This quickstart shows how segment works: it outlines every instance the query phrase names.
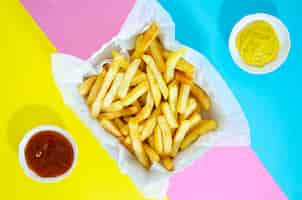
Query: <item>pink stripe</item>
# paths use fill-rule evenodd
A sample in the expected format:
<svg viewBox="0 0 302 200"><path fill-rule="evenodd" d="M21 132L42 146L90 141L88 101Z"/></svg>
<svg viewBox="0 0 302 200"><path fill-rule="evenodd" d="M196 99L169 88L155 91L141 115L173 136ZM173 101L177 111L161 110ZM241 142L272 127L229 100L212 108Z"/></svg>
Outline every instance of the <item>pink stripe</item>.
<svg viewBox="0 0 302 200"><path fill-rule="evenodd" d="M283 200L287 199L264 168L250 148L246 147L240 147L236 148L216 148L208 152L191 166L182 172L172 177L169 193L169 197L173 200L199 200L203 199L208 200L275 200Z"/></svg>
<svg viewBox="0 0 302 200"><path fill-rule="evenodd" d="M31 0L21 0L25 7L34 18L42 29L60 52L68 53L77 56L84 58L88 58L91 53L99 49L102 44L109 40L118 32L134 3L134 0L106 0L108 1L92 0L83 1L77 0L45 0L41 1Z"/></svg>

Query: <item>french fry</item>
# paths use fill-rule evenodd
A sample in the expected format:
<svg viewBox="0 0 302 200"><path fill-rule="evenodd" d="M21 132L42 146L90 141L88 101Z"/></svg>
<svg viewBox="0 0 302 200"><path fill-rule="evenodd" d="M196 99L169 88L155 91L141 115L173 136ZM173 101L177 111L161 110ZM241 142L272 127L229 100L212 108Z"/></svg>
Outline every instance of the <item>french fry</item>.
<svg viewBox="0 0 302 200"><path fill-rule="evenodd" d="M119 111L123 109L123 106L120 100L119 100L117 101L116 101L112 103L107 107L102 109L104 112L115 112Z"/></svg>
<svg viewBox="0 0 302 200"><path fill-rule="evenodd" d="M131 81L136 73L140 63L141 63L140 59L135 59L129 66L122 80L118 91L118 95L121 99L125 97L127 94Z"/></svg>
<svg viewBox="0 0 302 200"><path fill-rule="evenodd" d="M134 106L140 111L142 108L138 100L136 100L132 105Z"/></svg>
<svg viewBox="0 0 302 200"><path fill-rule="evenodd" d="M115 59L119 57L122 57L122 59L120 63L120 68L124 71L126 71L129 65L129 63L121 54L114 50L113 49L112 54L113 59Z"/></svg>
<svg viewBox="0 0 302 200"><path fill-rule="evenodd" d="M173 140L173 143L172 156L175 156L177 153L183 139L190 128L191 126L191 122L189 120L186 120L182 121L179 128L178 128Z"/></svg>
<svg viewBox="0 0 302 200"><path fill-rule="evenodd" d="M165 118L166 117L162 116L163 115L159 116L157 120L158 120L158 124L161 130L162 135L163 149L163 153L166 155L170 155L172 151L172 134L171 129L168 124L168 123Z"/></svg>
<svg viewBox="0 0 302 200"><path fill-rule="evenodd" d="M147 144L143 144L144 151L145 151L149 159L152 163L158 163L160 161L160 157L159 156L156 152L157 151L155 151Z"/></svg>
<svg viewBox="0 0 302 200"><path fill-rule="evenodd" d="M86 96L88 94L92 87L97 77L97 76L94 75L89 77L80 85L79 90L79 92L81 96Z"/></svg>
<svg viewBox="0 0 302 200"><path fill-rule="evenodd" d="M145 152L143 148L142 142L140 141L138 133L138 123L134 120L130 120L128 125L129 125L130 138L131 138L133 150L134 150L134 153L139 162L146 168L150 167L149 166L149 161Z"/></svg>
<svg viewBox="0 0 302 200"><path fill-rule="evenodd" d="M202 106L203 109L207 111L207 109L208 111L211 105L211 102L209 97L205 91L195 83L196 84L192 84L191 89L191 93Z"/></svg>
<svg viewBox="0 0 302 200"><path fill-rule="evenodd" d="M145 62L141 62L140 67L139 65L139 70L142 71L144 71L145 73L146 69L146 65Z"/></svg>
<svg viewBox="0 0 302 200"><path fill-rule="evenodd" d="M105 63L104 65L103 63L102 69L106 70L107 72L109 70L110 64L109 63Z"/></svg>
<svg viewBox="0 0 302 200"><path fill-rule="evenodd" d="M185 48L182 48L178 50L169 54L169 57L168 55L166 63L165 78L166 82L169 83L174 77L175 68L177 63L181 57L185 54L186 50Z"/></svg>
<svg viewBox="0 0 302 200"><path fill-rule="evenodd" d="M107 72L104 68L102 68L100 73L97 77L97 78L90 91L87 98L87 104L90 105L94 102L96 98L100 88L102 84L104 79Z"/></svg>
<svg viewBox="0 0 302 200"><path fill-rule="evenodd" d="M198 102L196 98L195 98L197 102L197 106L195 110L193 111L196 112L201 113L202 115L202 111L203 107L199 101ZM193 96L192 94L191 96Z"/></svg>
<svg viewBox="0 0 302 200"><path fill-rule="evenodd" d="M151 117L144 122L146 123L144 123L142 132L141 136L141 140L143 141L152 135L154 129L156 125L156 116L157 116L154 112Z"/></svg>
<svg viewBox="0 0 302 200"><path fill-rule="evenodd" d="M172 111L168 103L169 102L164 102L161 104L161 108L162 112L164 115L168 123L171 128L177 128L178 126L177 119L176 121L175 115Z"/></svg>
<svg viewBox="0 0 302 200"><path fill-rule="evenodd" d="M121 119L117 118L116 119L115 117L114 122L119 129L123 136L125 136L129 135L129 130L127 125L125 124L124 123Z"/></svg>
<svg viewBox="0 0 302 200"><path fill-rule="evenodd" d="M126 116L128 117L123 117L123 121L127 122L128 124L130 120L131 119L134 117L130 116Z"/></svg>
<svg viewBox="0 0 302 200"><path fill-rule="evenodd" d="M196 140L202 135L203 135L208 132L217 128L217 124L216 121L212 120L202 120L191 130L188 133L183 140L180 147L181 149L182 150L186 148L192 143Z"/></svg>
<svg viewBox="0 0 302 200"><path fill-rule="evenodd" d="M100 119L100 121L99 121L102 127L107 131L113 135L118 137L122 136L121 132L119 130L111 120L105 119Z"/></svg>
<svg viewBox="0 0 302 200"><path fill-rule="evenodd" d="M138 123L139 123L144 120L148 118L150 115L152 111L154 104L152 95L149 91L147 94L147 98L145 106L144 106L136 116L137 117L135 117Z"/></svg>
<svg viewBox="0 0 302 200"><path fill-rule="evenodd" d="M122 57L116 57L111 64L110 68L109 68L108 72L105 77L98 94L93 104L92 105L92 113L91 113L93 117L97 117L98 116L100 112L102 107L103 99L111 84L119 70L120 66L120 63L122 59Z"/></svg>
<svg viewBox="0 0 302 200"><path fill-rule="evenodd" d="M125 143L131 145L132 143L130 136L126 136L128 137L125 137Z"/></svg>
<svg viewBox="0 0 302 200"><path fill-rule="evenodd" d="M185 60L186 59L181 58L181 60L180 58L176 65L176 69L183 72L188 76L191 78L195 77L194 76L195 70L193 65Z"/></svg>
<svg viewBox="0 0 302 200"><path fill-rule="evenodd" d="M169 85L168 87L169 93L168 101L171 109L174 114L176 115L177 109L177 105L178 89L178 83L176 81L172 81Z"/></svg>
<svg viewBox="0 0 302 200"><path fill-rule="evenodd" d="M127 95L122 101L123 106L127 106L133 103L141 96L145 93L146 93L149 87L148 84L148 82L143 82L141 83L131 90L129 92Z"/></svg>
<svg viewBox="0 0 302 200"><path fill-rule="evenodd" d="M145 72L137 71L137 72L131 81L130 86L134 86L142 82L147 80L147 76Z"/></svg>
<svg viewBox="0 0 302 200"><path fill-rule="evenodd" d="M179 96L177 104L177 112L181 114L184 114L186 111L187 102L190 92L190 85L186 84L181 84L180 89Z"/></svg>
<svg viewBox="0 0 302 200"><path fill-rule="evenodd" d="M130 136L125 137L124 139L120 139L120 142L127 148L129 152L134 154L134 151L132 147L132 144Z"/></svg>
<svg viewBox="0 0 302 200"><path fill-rule="evenodd" d="M193 127L199 123L202 119L200 113L196 112L195 112L191 114L188 119L190 121L191 125L191 127Z"/></svg>
<svg viewBox="0 0 302 200"><path fill-rule="evenodd" d="M139 101L141 105L145 105L146 104L147 94L148 93L144 93L141 97L138 98L138 102ZM150 89L150 86L149 87Z"/></svg>
<svg viewBox="0 0 302 200"><path fill-rule="evenodd" d="M197 100L196 102L195 98L189 97L189 99L188 99L186 108L185 112L183 116L183 119L187 119L193 112L197 107Z"/></svg>
<svg viewBox="0 0 302 200"><path fill-rule="evenodd" d="M176 65L176 69L183 72L188 76L191 78L193 78L194 77L195 69L193 65L185 60L186 59L180 58L177 63ZM173 53L171 52L170 52L166 50L164 52L163 50L163 55L166 60L168 58L170 53Z"/></svg>
<svg viewBox="0 0 302 200"><path fill-rule="evenodd" d="M169 157L164 157L161 161L162 165L169 171L173 171L174 169L174 165L172 159Z"/></svg>
<svg viewBox="0 0 302 200"><path fill-rule="evenodd" d="M193 83L193 82L192 78L191 78L184 73L177 70L175 72L175 77L174 75L175 80L176 80L181 83L186 84L192 85Z"/></svg>
<svg viewBox="0 0 302 200"><path fill-rule="evenodd" d="M130 106L130 107L123 108L122 110L115 112L110 112L102 113L97 117L100 119L107 119L111 120L116 118L128 116L136 114L138 112L138 108L134 106Z"/></svg>
<svg viewBox="0 0 302 200"><path fill-rule="evenodd" d="M159 126L158 124L155 128L154 133L154 148L158 154L161 154L159 155L163 154L163 147L162 134Z"/></svg>
<svg viewBox="0 0 302 200"><path fill-rule="evenodd" d="M103 107L105 108L110 106L110 105L116 96L118 89L119 88L124 74L122 73L117 73L117 74L112 84L112 85L104 99Z"/></svg>
<svg viewBox="0 0 302 200"><path fill-rule="evenodd" d="M135 44L135 49L131 57L133 59L138 58L148 49L152 42L157 36L159 33L159 27L157 23L153 22L150 26L147 31L146 31L141 35L137 37L136 46Z"/></svg>
<svg viewBox="0 0 302 200"><path fill-rule="evenodd" d="M144 128L144 126L143 125L139 125L138 128L138 133L142 133L142 132Z"/></svg>
<svg viewBox="0 0 302 200"><path fill-rule="evenodd" d="M154 76L156 81L158 84L160 90L165 100L166 99L168 98L168 89L166 84L163 78L154 61L152 57L148 55L143 55L142 57L144 61L147 65L147 68L151 68L150 69Z"/></svg>
<svg viewBox="0 0 302 200"><path fill-rule="evenodd" d="M150 46L150 52L152 57L153 57L157 67L158 67L158 68L160 72L164 72L166 68L166 65L163 58L162 53L161 51L162 47L160 43L157 39L154 39Z"/></svg>
<svg viewBox="0 0 302 200"><path fill-rule="evenodd" d="M147 140L148 140L148 143L150 146L151 147L154 149L155 149L155 142L154 141L155 129L154 132L151 136L149 136Z"/></svg>
<svg viewBox="0 0 302 200"><path fill-rule="evenodd" d="M147 75L149 86L151 90L152 95L154 100L155 106L158 107L160 103L161 99L161 94L158 84L156 82L154 75L149 67L146 68L147 72Z"/></svg>

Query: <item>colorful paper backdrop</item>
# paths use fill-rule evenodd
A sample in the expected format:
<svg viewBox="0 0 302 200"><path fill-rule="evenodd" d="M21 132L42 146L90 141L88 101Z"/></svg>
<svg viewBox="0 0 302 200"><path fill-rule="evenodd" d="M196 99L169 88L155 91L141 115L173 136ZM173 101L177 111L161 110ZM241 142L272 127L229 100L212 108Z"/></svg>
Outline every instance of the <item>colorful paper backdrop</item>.
<svg viewBox="0 0 302 200"><path fill-rule="evenodd" d="M63 103L51 78L49 55L56 50L86 58L117 33L133 4L133 0L116 0L108 1L92 0L88 1L54 0L35 1L31 0L22 0L24 7L16 1L5 2L0 9L2 25L1 42L2 68L0 89L3 93L1 100L0 128L1 132L0 151L4 157L5 165L0 165L3 193L6 198L14 199L58 199L143 199L127 176L121 175L114 163L78 119ZM203 199L215 200L268 199L298 199L302 186L301 164L298 160L300 142L302 138L297 134L302 131L298 124L298 114L302 112L299 103L301 99L301 85L298 81L299 72L301 72L299 54L301 47L301 30L298 19L301 15L298 9L298 1L269 1L252 0L242 1L237 0L199 1L175 1L161 0L162 4L171 14L176 23L176 37L182 42L204 53L222 75L231 88L241 104L250 123L252 138L252 148L245 147L237 148L217 148L210 151L186 170L172 178L168 197L173 200L188 199L192 200ZM229 32L234 23L243 16L255 12L267 12L279 17L285 22L291 32L292 48L288 60L281 69L272 74L259 77L247 74L236 68L229 55L227 47L227 40ZM56 124L70 131L78 143L80 151L78 165L70 177L60 183L43 185L36 183L25 177L18 163L16 151L18 142L26 130L33 126L42 123Z"/></svg>

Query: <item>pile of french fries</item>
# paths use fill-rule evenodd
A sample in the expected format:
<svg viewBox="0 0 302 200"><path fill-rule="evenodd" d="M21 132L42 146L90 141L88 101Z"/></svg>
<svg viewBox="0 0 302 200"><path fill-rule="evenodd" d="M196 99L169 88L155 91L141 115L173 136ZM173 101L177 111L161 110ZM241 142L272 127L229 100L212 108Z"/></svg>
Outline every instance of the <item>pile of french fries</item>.
<svg viewBox="0 0 302 200"><path fill-rule="evenodd" d="M181 151L185 149L201 136L217 128L216 120L206 119L201 115L210 109L211 103L210 99L206 92L195 83L193 82L194 72L194 66L182 57L185 53L187 49L182 48L174 52L164 49L158 38L160 30L158 24L153 22L145 32L137 36L134 50L128 52L131 58L127 59L116 51L112 51L112 63L104 65L99 74L87 77L79 87L80 94L84 97L93 117L97 119L102 127L111 134L117 137L120 142L131 152L144 167L148 169L152 163L161 163L167 170L171 171L174 169L173 158Z"/></svg>

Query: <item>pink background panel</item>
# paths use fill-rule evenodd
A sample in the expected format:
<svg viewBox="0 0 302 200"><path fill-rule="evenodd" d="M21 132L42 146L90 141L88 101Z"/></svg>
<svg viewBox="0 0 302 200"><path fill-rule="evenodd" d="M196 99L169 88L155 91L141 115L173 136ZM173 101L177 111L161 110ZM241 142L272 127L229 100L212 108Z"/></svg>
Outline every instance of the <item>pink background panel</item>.
<svg viewBox="0 0 302 200"><path fill-rule="evenodd" d="M134 3L134 0L85 0L45 0L41 1L33 0L21 0L22 3L37 22L58 50L58 51L70 54L84 58L88 58L91 54L100 48L102 44L110 40L112 36L118 33L121 26L126 18Z"/></svg>
<svg viewBox="0 0 302 200"><path fill-rule="evenodd" d="M168 193L171 200L198 200L202 199L211 200L266 200L268 199L281 200L287 199L277 186L249 147L242 147L238 148L215 148L207 153L190 167L171 178L171 185ZM81 1L77 0L45 0L41 1L31 0L21 0L25 7L60 52L71 54L83 58L87 58L104 43L112 38L119 30L128 13L133 6L134 0L106 0L108 1L94 0Z"/></svg>
<svg viewBox="0 0 302 200"><path fill-rule="evenodd" d="M251 149L247 147L236 147L232 148L214 148L208 152L191 166L182 172L177 174L172 178L168 197L169 196L171 200L199 200L203 199L208 200L283 200L287 199L266 171Z"/></svg>

